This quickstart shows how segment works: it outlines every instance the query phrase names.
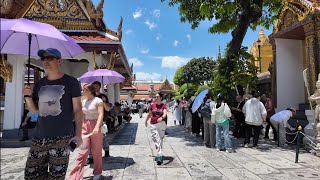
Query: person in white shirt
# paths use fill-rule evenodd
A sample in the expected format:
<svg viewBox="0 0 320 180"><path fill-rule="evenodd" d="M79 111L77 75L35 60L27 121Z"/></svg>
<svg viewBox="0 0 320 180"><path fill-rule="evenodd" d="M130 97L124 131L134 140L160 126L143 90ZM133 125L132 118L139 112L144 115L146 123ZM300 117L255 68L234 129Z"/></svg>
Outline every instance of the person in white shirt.
<svg viewBox="0 0 320 180"><path fill-rule="evenodd" d="M250 141L250 136L253 129L253 147L257 148L258 144L259 136L262 126L263 121L266 121L267 112L263 104L260 100L260 93L258 92L254 92L253 94L253 98L249 99L245 104L242 110L245 116L246 130L245 136L244 147L249 147Z"/></svg>
<svg viewBox="0 0 320 180"><path fill-rule="evenodd" d="M279 144L281 145L285 144L286 132L285 130L288 126L287 122L292 116L296 114L296 110L293 108L286 108L288 109L279 112L270 117L270 121L271 123L275 128L279 137Z"/></svg>

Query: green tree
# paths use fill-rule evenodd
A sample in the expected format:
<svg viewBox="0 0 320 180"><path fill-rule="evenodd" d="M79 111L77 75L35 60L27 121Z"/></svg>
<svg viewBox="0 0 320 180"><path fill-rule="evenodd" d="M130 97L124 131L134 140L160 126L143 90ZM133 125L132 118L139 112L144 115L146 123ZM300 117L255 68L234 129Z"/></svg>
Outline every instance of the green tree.
<svg viewBox="0 0 320 180"><path fill-rule="evenodd" d="M194 58L189 61L185 66L184 70L185 78L188 73L189 79L187 82L188 82L196 84L203 84L203 82L207 81L211 81L213 78L213 69L215 68L216 64L216 62L210 57L203 57L199 58Z"/></svg>
<svg viewBox="0 0 320 180"><path fill-rule="evenodd" d="M178 68L175 73L173 80L174 84L178 86L182 86L186 81L185 82L184 72L185 66L181 66L183 67Z"/></svg>
<svg viewBox="0 0 320 180"><path fill-rule="evenodd" d="M226 52L227 73L232 73L234 66L234 61L242 46L243 40L249 27L250 28L255 29L259 25L269 28L277 18L278 15L282 7L282 0L168 0L170 6L179 5L180 20L183 22L188 22L192 24L192 30L198 27L201 21L208 20L212 22L212 26L207 30L211 33L226 33L232 30L232 39ZM161 0L162 2L167 0Z"/></svg>
<svg viewBox="0 0 320 180"><path fill-rule="evenodd" d="M235 63L234 70L230 74L226 73L226 63L227 59L223 58L219 59L217 68L215 69L214 78L214 82L208 85L213 88L213 92L216 96L219 93L223 93L229 102L233 102L232 97L236 94L235 85L240 85L245 88L248 84L250 89L255 89L256 87L257 73L256 75L257 69L254 64L254 59L251 54L247 53L247 47L242 47L237 55L234 59Z"/></svg>

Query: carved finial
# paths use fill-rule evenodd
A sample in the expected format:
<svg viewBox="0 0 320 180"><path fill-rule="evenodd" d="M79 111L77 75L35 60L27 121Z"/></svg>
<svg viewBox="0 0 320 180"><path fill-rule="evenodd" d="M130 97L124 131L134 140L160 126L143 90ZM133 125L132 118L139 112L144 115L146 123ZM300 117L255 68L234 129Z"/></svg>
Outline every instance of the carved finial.
<svg viewBox="0 0 320 180"><path fill-rule="evenodd" d="M121 15L119 24L118 28L117 33L119 40L120 42L122 38L122 27L123 19Z"/></svg>

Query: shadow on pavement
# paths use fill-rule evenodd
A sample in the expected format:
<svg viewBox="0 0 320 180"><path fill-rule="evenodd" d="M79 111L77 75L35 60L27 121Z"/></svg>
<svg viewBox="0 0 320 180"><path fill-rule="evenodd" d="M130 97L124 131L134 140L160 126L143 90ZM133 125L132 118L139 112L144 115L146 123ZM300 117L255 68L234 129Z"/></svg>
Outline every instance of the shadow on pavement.
<svg viewBox="0 0 320 180"><path fill-rule="evenodd" d="M113 176L103 176L103 174L100 178L100 180L112 180L113 178ZM94 176L90 176L88 177L84 177L83 180L92 180Z"/></svg>
<svg viewBox="0 0 320 180"><path fill-rule="evenodd" d="M164 156L163 161L164 161L163 165L167 165L171 163L172 161L173 163L174 157L166 156Z"/></svg>
<svg viewBox="0 0 320 180"><path fill-rule="evenodd" d="M127 167L134 165L136 162L132 159L134 158L122 157L118 156L114 157L111 156L103 159L103 169L104 171L109 170L121 169L125 169Z"/></svg>
<svg viewBox="0 0 320 180"><path fill-rule="evenodd" d="M135 144L136 135L137 133L138 123L127 123L121 130L113 140L111 144L114 145L131 145Z"/></svg>

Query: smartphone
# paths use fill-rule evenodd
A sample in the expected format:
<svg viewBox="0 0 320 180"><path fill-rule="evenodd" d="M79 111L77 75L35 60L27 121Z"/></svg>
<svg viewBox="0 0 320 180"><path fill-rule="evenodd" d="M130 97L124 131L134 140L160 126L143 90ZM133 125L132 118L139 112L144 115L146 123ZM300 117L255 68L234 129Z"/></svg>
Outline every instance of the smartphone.
<svg viewBox="0 0 320 180"><path fill-rule="evenodd" d="M76 148L77 146L76 141L71 141L68 146L68 148L72 153Z"/></svg>

